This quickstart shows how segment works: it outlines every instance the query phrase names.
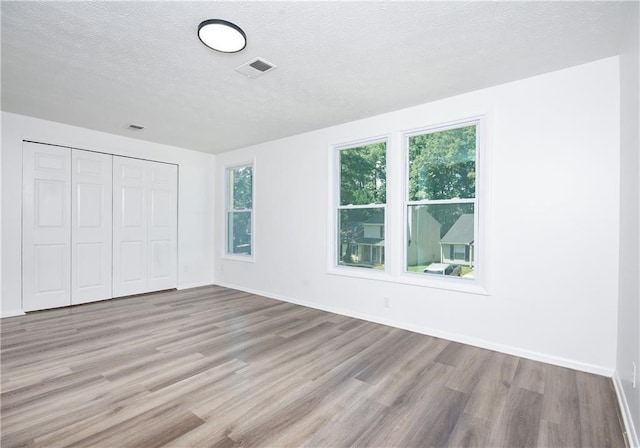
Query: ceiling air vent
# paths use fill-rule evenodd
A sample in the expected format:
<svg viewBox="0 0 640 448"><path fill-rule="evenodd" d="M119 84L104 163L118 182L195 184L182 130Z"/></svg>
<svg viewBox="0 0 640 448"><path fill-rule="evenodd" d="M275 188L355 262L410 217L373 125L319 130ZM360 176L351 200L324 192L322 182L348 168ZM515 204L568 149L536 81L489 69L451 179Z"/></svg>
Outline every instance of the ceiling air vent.
<svg viewBox="0 0 640 448"><path fill-rule="evenodd" d="M127 127L127 129L137 131L144 129L144 126L133 124L129 124Z"/></svg>
<svg viewBox="0 0 640 448"><path fill-rule="evenodd" d="M253 79L261 76L271 71L275 70L277 66L261 58L255 58L235 68L235 70L249 78Z"/></svg>

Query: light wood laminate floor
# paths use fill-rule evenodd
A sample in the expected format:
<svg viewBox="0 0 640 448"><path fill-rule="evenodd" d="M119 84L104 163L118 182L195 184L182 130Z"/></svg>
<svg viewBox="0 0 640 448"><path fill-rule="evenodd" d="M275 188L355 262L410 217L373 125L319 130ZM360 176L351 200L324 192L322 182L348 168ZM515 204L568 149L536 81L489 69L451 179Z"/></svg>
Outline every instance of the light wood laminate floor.
<svg viewBox="0 0 640 448"><path fill-rule="evenodd" d="M40 312L1 320L1 360L2 378L1 413L2 447L38 446L47 447L211 447L440 447L624 447L624 441L610 379L265 298L225 288L212 286L177 292L172 291Z"/></svg>

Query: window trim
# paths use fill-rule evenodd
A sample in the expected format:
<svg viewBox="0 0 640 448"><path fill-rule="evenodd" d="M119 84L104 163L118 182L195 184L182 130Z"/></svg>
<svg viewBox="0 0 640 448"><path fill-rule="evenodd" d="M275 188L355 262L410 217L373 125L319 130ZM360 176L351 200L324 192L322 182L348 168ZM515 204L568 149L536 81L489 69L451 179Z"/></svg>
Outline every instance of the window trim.
<svg viewBox="0 0 640 448"><path fill-rule="evenodd" d="M224 166L224 191L225 195L224 226L224 245L222 255L223 259L255 263L255 203L256 181L256 164L254 160L230 164ZM238 212L250 212L251 216L251 254L235 254L229 252L229 214ZM233 170L247 167L252 167L251 209L243 209L233 210L231 207L232 198L231 181L230 174Z"/></svg>
<svg viewBox="0 0 640 448"><path fill-rule="evenodd" d="M385 195L386 199L385 204L340 205L341 177L340 155L341 151L379 143L385 143L385 161L388 160L390 141L390 135L379 136L332 145L330 153L332 158L330 180L332 184L331 214L331 236L332 240L329 258L329 271L336 273L354 273L357 277L374 278L389 274L389 269L386 259L389 241L388 234L388 205L389 199L388 176L385 183ZM340 229L340 210L366 209L380 207L383 211L385 264L383 269L368 269L361 267L349 266L340 264L338 258L340 251L340 243L339 239ZM386 162L385 171L387 170L388 162Z"/></svg>
<svg viewBox="0 0 640 448"><path fill-rule="evenodd" d="M403 175L402 187L403 227L401 278L406 282L412 284L420 284L430 287L473 292L480 294L487 294L485 273L487 260L485 256L485 239L484 228L487 224L479 218L484 214L485 202L484 197L486 172L484 170L486 145L486 115L476 115L467 118L409 130L402 133ZM408 237L408 207L412 205L431 205L449 203L474 203L474 279L469 279L447 276L438 277L418 272L408 271L407 261L408 253L407 241ZM409 196L409 139L414 136L435 133L464 127L472 125L476 126L476 180L475 197L471 198L410 201Z"/></svg>

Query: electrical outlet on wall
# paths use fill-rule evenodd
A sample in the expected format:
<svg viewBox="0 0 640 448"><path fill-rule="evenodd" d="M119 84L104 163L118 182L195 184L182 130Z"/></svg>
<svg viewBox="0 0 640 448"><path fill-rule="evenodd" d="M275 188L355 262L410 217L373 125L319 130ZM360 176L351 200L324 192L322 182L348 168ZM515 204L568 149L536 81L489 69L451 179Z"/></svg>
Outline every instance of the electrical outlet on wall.
<svg viewBox="0 0 640 448"><path fill-rule="evenodd" d="M383 300L383 307L386 308L390 308L390 301L388 297L384 297Z"/></svg>

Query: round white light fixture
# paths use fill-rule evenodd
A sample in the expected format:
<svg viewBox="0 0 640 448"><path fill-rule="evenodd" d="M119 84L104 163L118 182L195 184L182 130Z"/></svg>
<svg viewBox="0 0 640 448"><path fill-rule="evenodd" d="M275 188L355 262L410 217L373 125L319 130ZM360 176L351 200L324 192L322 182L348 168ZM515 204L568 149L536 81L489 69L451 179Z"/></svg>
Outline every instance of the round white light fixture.
<svg viewBox="0 0 640 448"><path fill-rule="evenodd" d="M235 53L245 49L247 41L246 35L242 29L233 23L219 19L211 19L201 22L198 28L198 36L202 43L208 47L220 52L229 53Z"/></svg>

